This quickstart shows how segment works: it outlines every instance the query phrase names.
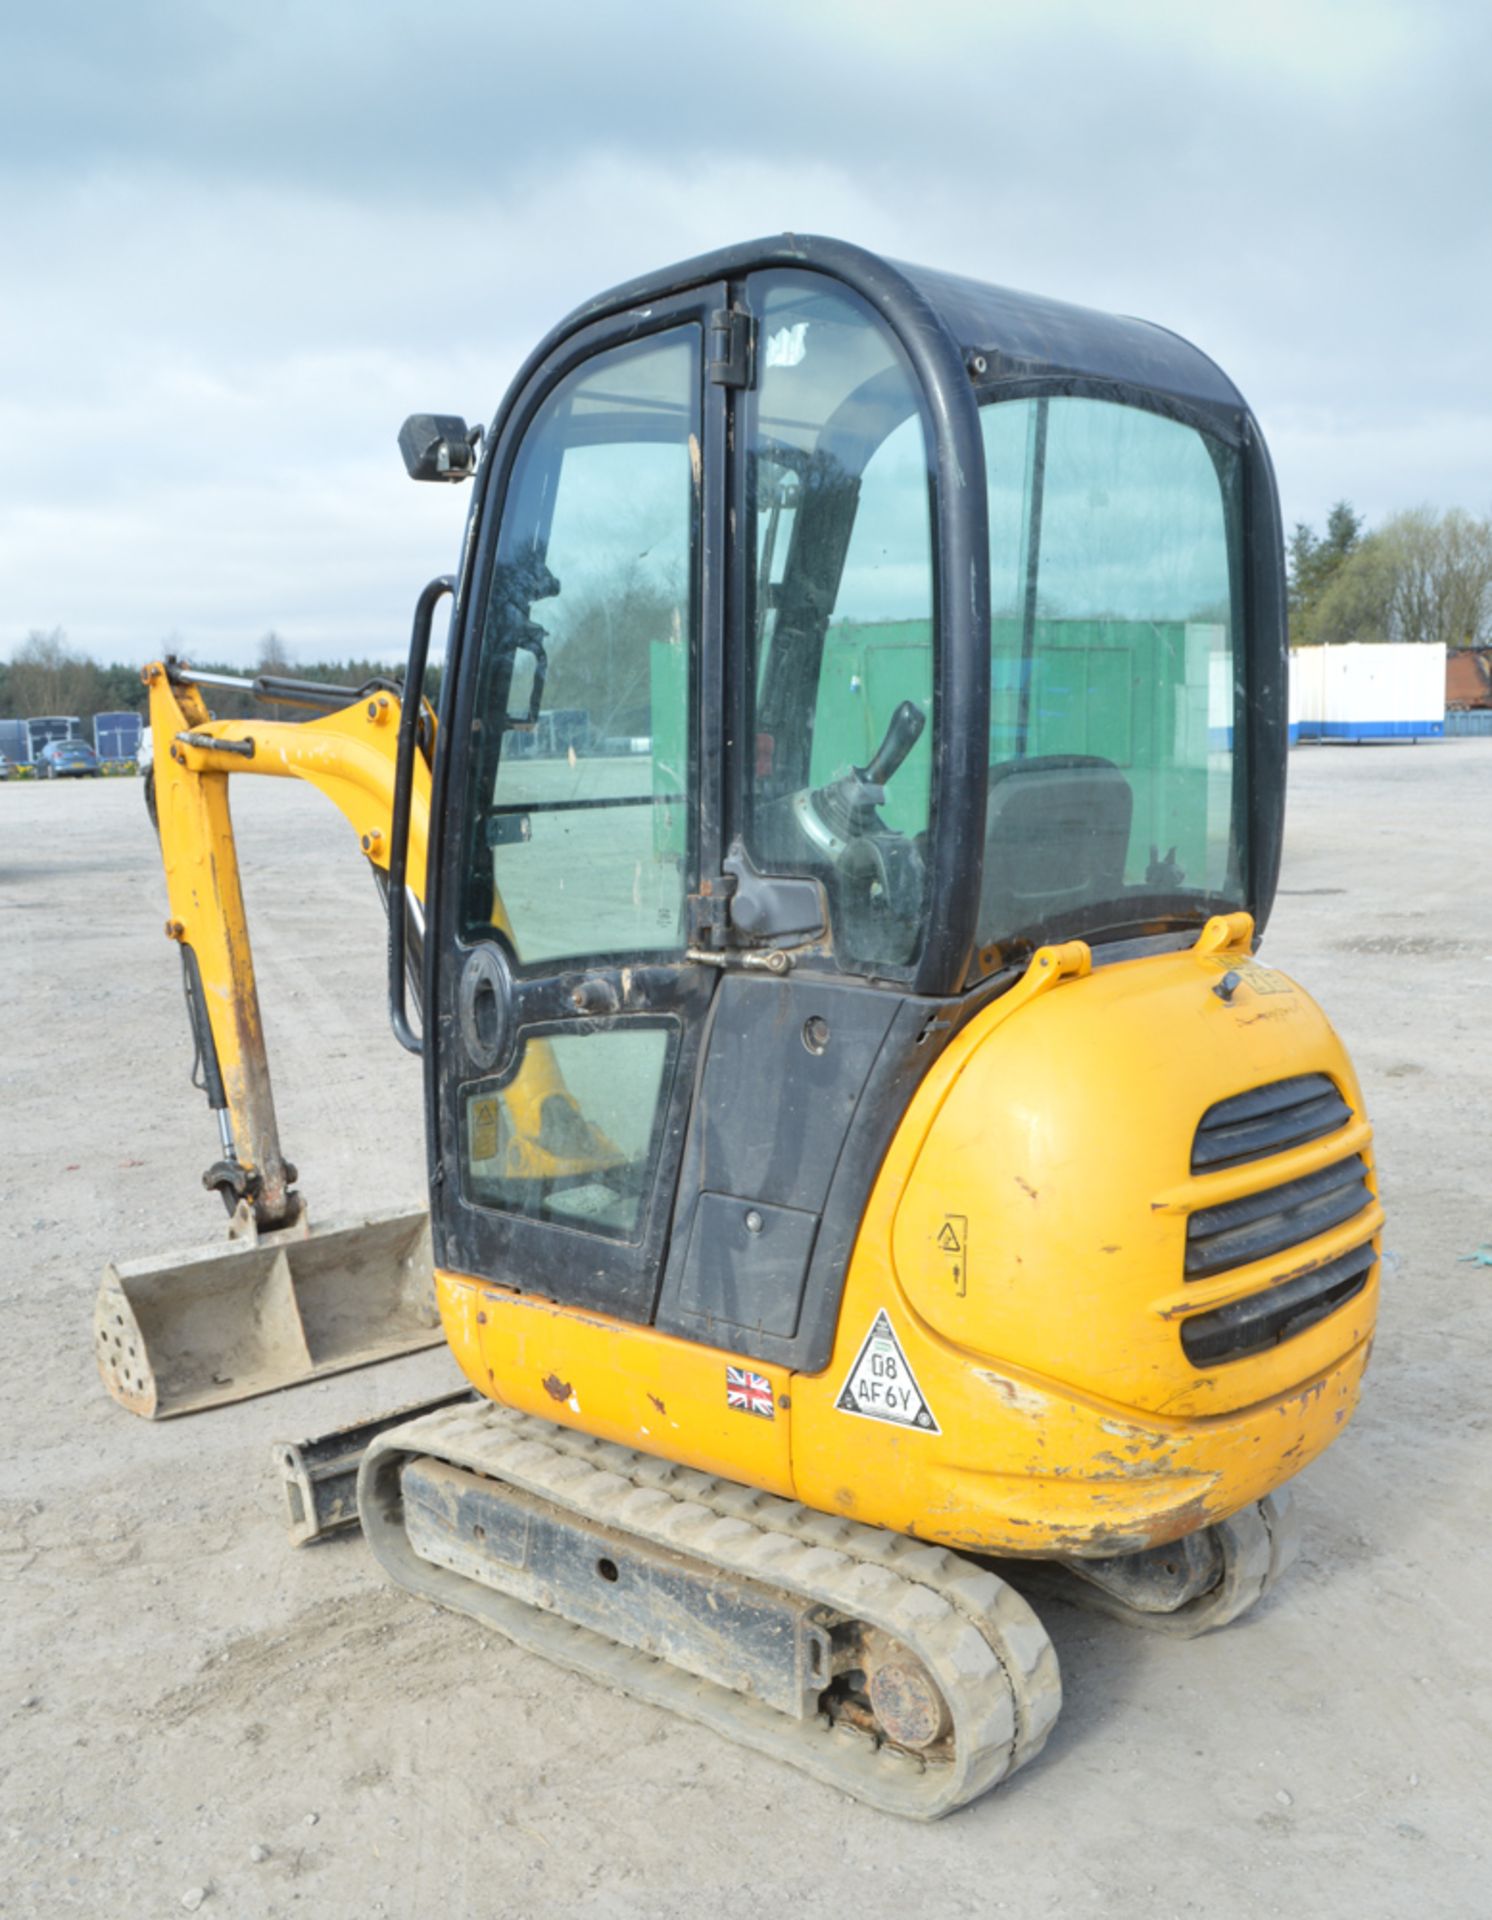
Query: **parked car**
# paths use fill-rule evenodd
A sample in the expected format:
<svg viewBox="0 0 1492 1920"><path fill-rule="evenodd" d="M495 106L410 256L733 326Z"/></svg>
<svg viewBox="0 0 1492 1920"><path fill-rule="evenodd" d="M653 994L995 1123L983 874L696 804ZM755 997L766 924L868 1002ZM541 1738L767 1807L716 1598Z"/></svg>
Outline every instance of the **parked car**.
<svg viewBox="0 0 1492 1920"><path fill-rule="evenodd" d="M38 772L41 778L100 776L101 764L98 754L92 746L82 740L70 739L54 741L44 747L38 759Z"/></svg>
<svg viewBox="0 0 1492 1920"><path fill-rule="evenodd" d="M153 765L153 733L147 724L143 729L135 756L137 769L141 775L148 773Z"/></svg>
<svg viewBox="0 0 1492 1920"><path fill-rule="evenodd" d="M12 769L11 763L4 753L0 750L0 780L7 780L11 777Z"/></svg>

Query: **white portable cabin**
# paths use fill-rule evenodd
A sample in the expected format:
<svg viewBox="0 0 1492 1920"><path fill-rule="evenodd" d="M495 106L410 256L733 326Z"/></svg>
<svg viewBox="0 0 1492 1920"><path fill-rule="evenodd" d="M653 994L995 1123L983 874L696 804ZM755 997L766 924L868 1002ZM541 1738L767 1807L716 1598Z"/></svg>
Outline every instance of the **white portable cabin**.
<svg viewBox="0 0 1492 1920"><path fill-rule="evenodd" d="M1441 643L1348 643L1343 645L1293 648L1290 654L1290 738L1292 742L1440 738L1445 732L1445 646Z"/></svg>

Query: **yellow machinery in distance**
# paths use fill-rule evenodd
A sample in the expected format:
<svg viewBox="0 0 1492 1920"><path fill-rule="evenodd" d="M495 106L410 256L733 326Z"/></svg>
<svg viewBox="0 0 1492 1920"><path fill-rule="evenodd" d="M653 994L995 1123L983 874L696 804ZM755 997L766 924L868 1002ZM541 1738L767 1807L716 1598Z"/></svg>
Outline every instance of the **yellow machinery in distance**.
<svg viewBox="0 0 1492 1920"><path fill-rule="evenodd" d="M1162 331L796 239L729 250L603 295L550 335L520 374L484 444L452 418L417 416L401 439L415 478L476 481L462 577L426 589L405 686L418 689L435 601L456 592L441 718L381 687L306 725L210 722L186 668L151 668L163 856L209 1088L232 1149L211 1173L258 1247L107 1276L96 1327L106 1380L136 1411L175 1412L439 1337L481 1397L375 1435L360 1469L363 1530L392 1577L564 1663L690 1715L885 1808L928 1818L979 1795L1039 1750L1061 1700L1054 1653L1020 1589L1055 1589L1141 1625L1187 1634L1226 1623L1268 1591L1290 1552L1287 1481L1335 1437L1353 1408L1376 1314L1378 1209L1361 1095L1337 1038L1304 992L1252 956L1278 875L1285 751L1281 542L1270 467L1248 409L1213 363ZM227 778L243 771L299 773L334 799L388 889L394 1030L414 1046L406 980L420 982L431 1176L430 1221L304 1234L278 1150L226 810ZM245 1355L287 1301L305 1344Z"/></svg>

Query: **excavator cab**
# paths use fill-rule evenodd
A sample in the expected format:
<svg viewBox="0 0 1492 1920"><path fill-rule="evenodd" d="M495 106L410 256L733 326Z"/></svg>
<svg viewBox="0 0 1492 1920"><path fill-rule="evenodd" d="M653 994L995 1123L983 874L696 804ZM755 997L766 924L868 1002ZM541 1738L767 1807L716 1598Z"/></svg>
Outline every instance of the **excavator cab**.
<svg viewBox="0 0 1492 1920"><path fill-rule="evenodd" d="M1303 990L1255 957L1279 872L1287 727L1282 546L1274 481L1257 423L1214 363L1164 329L889 262L841 243L790 237L715 253L591 300L536 348L488 428L415 415L399 438L413 478L474 485L460 573L421 594L403 690L370 686L311 723L214 722L181 662L148 668L172 922L225 1157L208 1172L258 1246L242 1257L107 1275L96 1324L105 1379L138 1412L181 1411L445 1336L474 1398L317 1445L390 1576L554 1659L706 1723L890 1811L930 1818L975 1797L1038 1752L1061 1702L1055 1655L1026 1597L1049 1589L1149 1629L1187 1635L1228 1623L1270 1589L1292 1551L1287 1482L1336 1437L1354 1407L1375 1324L1380 1211L1362 1097L1338 1038ZM388 903L391 1024L423 1058L430 1217L308 1240L275 1132L224 790L242 772L290 773L317 783L349 819ZM438 716L421 696L435 608L454 596ZM141 1379L140 1345L181 1362L167 1391Z"/></svg>
<svg viewBox="0 0 1492 1920"><path fill-rule="evenodd" d="M434 808L441 825L431 902L429 1093L437 1264L815 1367L838 1315L838 1283L905 1079L965 1017L1018 978L1042 943L1083 938L1095 953L1188 946L1217 915L1267 916L1279 854L1284 696L1280 562L1273 489L1263 445L1239 396L1208 359L1162 330L887 263L845 246L807 242L727 254L630 287L582 311L530 360L487 438L453 629Z"/></svg>

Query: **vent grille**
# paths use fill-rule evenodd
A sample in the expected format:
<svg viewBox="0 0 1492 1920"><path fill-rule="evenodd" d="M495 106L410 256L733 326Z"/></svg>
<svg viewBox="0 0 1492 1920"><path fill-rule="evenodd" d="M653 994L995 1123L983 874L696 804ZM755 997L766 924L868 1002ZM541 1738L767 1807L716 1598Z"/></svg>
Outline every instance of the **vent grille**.
<svg viewBox="0 0 1492 1920"><path fill-rule="evenodd" d="M1200 1369L1255 1356L1301 1333L1337 1310L1364 1289L1376 1260L1371 1244L1355 1250L1323 1266L1247 1298L1188 1318L1181 1327L1182 1346L1189 1361Z"/></svg>
<svg viewBox="0 0 1492 1920"><path fill-rule="evenodd" d="M1189 1281L1248 1264L1308 1241L1347 1221L1371 1204L1366 1165L1358 1154L1338 1163L1270 1189L1193 1213L1188 1220L1184 1276Z"/></svg>
<svg viewBox="0 0 1492 1920"><path fill-rule="evenodd" d="M1216 1170L1272 1155L1334 1132L1349 1121L1353 1112L1327 1075L1310 1074L1277 1081L1214 1104L1203 1116L1194 1139L1191 1166L1193 1173Z"/></svg>

